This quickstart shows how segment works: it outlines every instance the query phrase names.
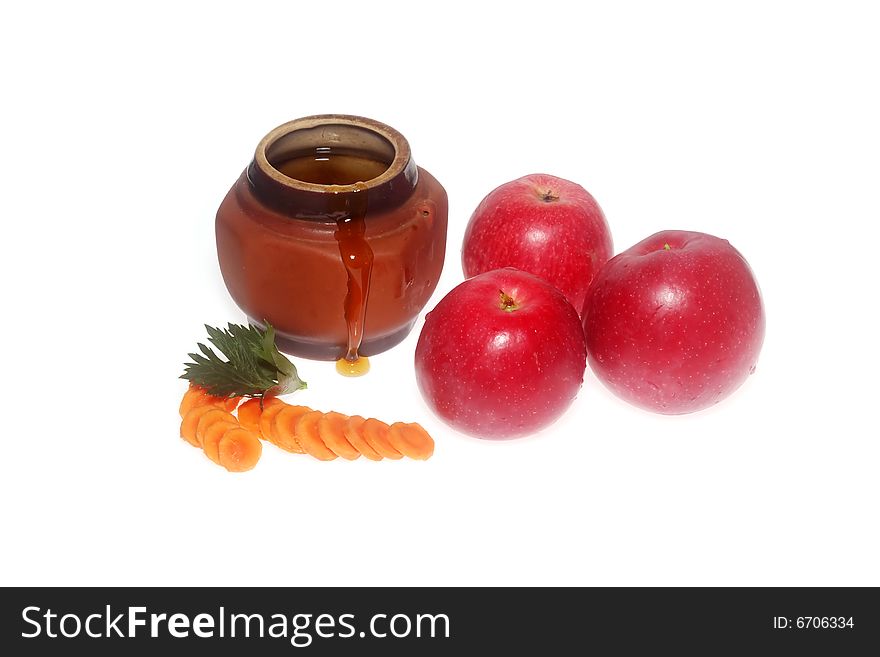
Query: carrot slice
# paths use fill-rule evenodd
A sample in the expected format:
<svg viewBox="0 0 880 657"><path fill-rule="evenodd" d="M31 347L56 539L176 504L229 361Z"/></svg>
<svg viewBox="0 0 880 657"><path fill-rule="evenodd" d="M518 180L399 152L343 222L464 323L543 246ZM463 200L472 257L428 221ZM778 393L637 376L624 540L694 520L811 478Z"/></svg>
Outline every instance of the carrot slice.
<svg viewBox="0 0 880 657"><path fill-rule="evenodd" d="M184 417L189 410L198 406L207 405L214 406L230 412L235 410L242 398L243 397L221 397L208 394L206 390L202 387L190 384L182 399L179 409L180 417Z"/></svg>
<svg viewBox="0 0 880 657"><path fill-rule="evenodd" d="M200 447L196 435L197 426L200 419L206 413L217 409L211 406L197 406L190 409L182 420L180 432L181 437L194 446Z"/></svg>
<svg viewBox="0 0 880 657"><path fill-rule="evenodd" d="M434 450L434 441L424 428L416 423L408 423L398 422L391 425L389 429L388 438L393 447L409 458L423 460L430 458Z"/></svg>
<svg viewBox="0 0 880 657"><path fill-rule="evenodd" d="M329 449L321 440L318 431L318 422L324 414L319 411L312 411L301 416L296 424L295 431L296 439L305 452L314 457L324 461L337 459L337 455Z"/></svg>
<svg viewBox="0 0 880 657"><path fill-rule="evenodd" d="M409 445L417 444L421 444L420 454L411 458L426 460L433 455L435 447L435 441L427 431L420 424L413 422L406 425L403 431L404 436L409 438Z"/></svg>
<svg viewBox="0 0 880 657"><path fill-rule="evenodd" d="M238 409L238 420L242 427L247 429L255 433L260 434L260 419L262 412L261 402L260 398L251 398L243 403Z"/></svg>
<svg viewBox="0 0 880 657"><path fill-rule="evenodd" d="M202 446L204 451L208 458L214 462L220 465L219 450L219 444L223 436L228 430L240 428L239 422L225 421L220 421L212 424L203 432Z"/></svg>
<svg viewBox="0 0 880 657"><path fill-rule="evenodd" d="M243 397L220 397L208 395L209 403L230 413L236 409Z"/></svg>
<svg viewBox="0 0 880 657"><path fill-rule="evenodd" d="M183 396L179 409L179 413L182 419L191 409L206 403L207 395L205 390L197 386L191 384Z"/></svg>
<svg viewBox="0 0 880 657"><path fill-rule="evenodd" d="M273 396L268 396L263 398L263 402L262 407L264 410L269 407L275 405L284 404L287 403L277 397Z"/></svg>
<svg viewBox="0 0 880 657"><path fill-rule="evenodd" d="M263 410L260 416L260 435L265 439L274 442L275 438L272 425L274 418L287 404L279 400L273 398L274 401L265 400Z"/></svg>
<svg viewBox="0 0 880 657"><path fill-rule="evenodd" d="M300 454L305 453L296 435L296 426L299 419L304 415L314 411L310 408L305 406L286 405L283 409L275 415L272 425L271 431L273 444L287 451Z"/></svg>
<svg viewBox="0 0 880 657"><path fill-rule="evenodd" d="M226 421L236 422L235 416L228 412L219 408L214 407L200 416L196 425L196 429L195 434L198 445L203 447L203 438L205 430L215 422Z"/></svg>
<svg viewBox="0 0 880 657"><path fill-rule="evenodd" d="M361 427L361 433L366 442L377 452L386 458L397 460L402 459L402 454L394 448L388 439L389 426L385 423L373 418L368 418Z"/></svg>
<svg viewBox="0 0 880 657"><path fill-rule="evenodd" d="M229 471L234 472L241 472L250 470L258 463L262 450L262 444L256 434L242 428L233 428L225 432L220 440L218 447L219 463Z"/></svg>
<svg viewBox="0 0 880 657"><path fill-rule="evenodd" d="M343 428L343 432L345 437L355 450L356 450L369 460L378 461L382 460L382 455L375 451L364 438L361 431L362 426L366 420L363 417L355 415L348 418Z"/></svg>
<svg viewBox="0 0 880 657"><path fill-rule="evenodd" d="M342 458L349 460L355 460L361 455L351 444L346 438L344 432L344 427L348 417L342 414L335 412L330 412L325 414L319 419L317 427L320 438L327 448Z"/></svg>

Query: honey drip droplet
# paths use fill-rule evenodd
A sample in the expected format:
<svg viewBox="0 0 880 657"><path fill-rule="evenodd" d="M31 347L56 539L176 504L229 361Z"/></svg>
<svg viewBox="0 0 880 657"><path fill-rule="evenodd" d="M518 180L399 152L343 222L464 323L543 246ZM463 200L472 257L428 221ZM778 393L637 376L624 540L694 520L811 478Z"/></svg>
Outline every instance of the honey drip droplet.
<svg viewBox="0 0 880 657"><path fill-rule="evenodd" d="M336 363L336 369L339 374L348 377L357 377L362 376L368 372L370 368L369 358L360 355L356 360L351 361L346 358L339 359Z"/></svg>

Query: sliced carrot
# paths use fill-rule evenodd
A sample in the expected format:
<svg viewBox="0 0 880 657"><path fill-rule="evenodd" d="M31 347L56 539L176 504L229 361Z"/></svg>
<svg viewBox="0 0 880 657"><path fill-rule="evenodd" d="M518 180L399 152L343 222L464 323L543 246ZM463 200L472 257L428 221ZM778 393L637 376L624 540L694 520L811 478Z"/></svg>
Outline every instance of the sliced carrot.
<svg viewBox="0 0 880 657"><path fill-rule="evenodd" d="M392 426L373 418L351 417L335 412L324 413L305 406L290 405L274 397L249 399L241 403L242 397L222 398L208 394L204 388L191 384L183 396L179 409L182 415L181 437L194 446L202 446L208 458L232 471L250 470L257 463L262 453L261 437L290 452L306 453L320 460L332 460L338 457L353 461L362 455L371 460L410 458L424 460L434 455L434 441L425 429L416 423L395 422ZM238 418L231 413L237 409Z"/></svg>
<svg viewBox="0 0 880 657"><path fill-rule="evenodd" d="M348 418L343 428L343 432L345 437L355 450L356 450L369 460L378 461L382 460L382 455L375 451L364 438L361 431L362 426L366 420L363 417L355 415Z"/></svg>
<svg viewBox="0 0 880 657"><path fill-rule="evenodd" d="M272 423L275 416L288 405L280 400L274 399L264 401L263 410L260 416L260 434L263 438L274 442L274 437L272 429Z"/></svg>
<svg viewBox="0 0 880 657"><path fill-rule="evenodd" d="M344 432L344 427L348 417L342 414L334 412L330 412L325 414L319 419L317 427L319 436L327 448L334 453L343 458L349 460L355 460L361 455L351 444L346 438Z"/></svg>
<svg viewBox="0 0 880 657"><path fill-rule="evenodd" d="M261 398L251 398L243 403L237 410L238 420L242 427L247 429L255 433L260 434L260 418L262 413Z"/></svg>
<svg viewBox="0 0 880 657"><path fill-rule="evenodd" d="M404 436L409 438L409 442L410 446L415 445L415 449L418 453L410 457L415 459L426 460L433 455L435 447L435 441L427 431L420 424L413 422L406 425L403 432Z"/></svg>
<svg viewBox="0 0 880 657"><path fill-rule="evenodd" d="M198 406L207 405L214 406L230 412L235 410L242 398L243 397L221 397L208 394L206 390L202 387L190 384L182 399L179 409L180 417L184 417L189 410Z"/></svg>
<svg viewBox="0 0 880 657"><path fill-rule="evenodd" d="M182 419L191 409L206 403L207 398L207 392L202 388L191 384L183 396L179 409L179 413Z"/></svg>
<svg viewBox="0 0 880 657"><path fill-rule="evenodd" d="M208 395L209 403L230 413L236 410L243 397L219 397Z"/></svg>
<svg viewBox="0 0 880 657"><path fill-rule="evenodd" d="M398 422L391 425L389 429L388 438L391 445L405 456L415 459L426 460L434 453L434 442L430 435L418 423L408 423Z"/></svg>
<svg viewBox="0 0 880 657"><path fill-rule="evenodd" d="M361 433L366 442L377 452L386 458L397 460L402 459L402 454L394 448L388 439L389 426L385 423L373 418L368 418L361 427Z"/></svg>
<svg viewBox="0 0 880 657"><path fill-rule="evenodd" d="M296 439L305 452L314 457L320 460L333 460L337 458L337 455L329 449L321 440L318 431L318 422L324 414L320 411L312 411L301 416L297 422L295 428Z"/></svg>
<svg viewBox="0 0 880 657"><path fill-rule="evenodd" d="M263 398L262 399L262 407L264 410L269 407L275 405L283 405L287 403L277 397L273 396L268 396Z"/></svg>
<svg viewBox="0 0 880 657"><path fill-rule="evenodd" d="M260 458L262 450L262 444L256 434L243 428L233 428L225 432L220 440L218 447L219 463L229 471L234 472L241 472L250 470L256 465Z"/></svg>
<svg viewBox="0 0 880 657"><path fill-rule="evenodd" d="M296 433L296 426L300 417L314 410L305 406L286 405L280 412L276 414L273 420L270 432L272 436L271 442L277 446L287 451L300 454L305 453L303 448L298 440Z"/></svg>
<svg viewBox="0 0 880 657"><path fill-rule="evenodd" d="M219 450L219 444L226 431L233 429L240 428L240 423L232 421L222 421L211 424L203 433L202 446L205 453L209 459L220 465Z"/></svg>
<svg viewBox="0 0 880 657"><path fill-rule="evenodd" d="M203 439L204 431L214 423L221 421L236 421L235 416L228 412L219 408L215 407L201 415L198 420L195 434L198 445L203 447Z"/></svg>
<svg viewBox="0 0 880 657"><path fill-rule="evenodd" d="M202 415L217 409L211 406L196 406L188 411L182 420L180 432L181 437L194 446L199 447L199 445L196 434L198 423Z"/></svg>

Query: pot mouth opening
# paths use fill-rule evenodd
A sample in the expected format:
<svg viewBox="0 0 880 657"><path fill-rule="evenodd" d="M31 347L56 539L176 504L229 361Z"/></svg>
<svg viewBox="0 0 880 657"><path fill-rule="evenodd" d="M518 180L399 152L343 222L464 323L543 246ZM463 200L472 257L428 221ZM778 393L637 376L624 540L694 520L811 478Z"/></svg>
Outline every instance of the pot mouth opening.
<svg viewBox="0 0 880 657"><path fill-rule="evenodd" d="M263 138L257 148L255 162L265 174L283 186L297 190L327 193L358 192L381 186L402 173L410 160L409 145L403 136L391 127L370 119L345 115L321 115L295 120L278 127Z"/></svg>

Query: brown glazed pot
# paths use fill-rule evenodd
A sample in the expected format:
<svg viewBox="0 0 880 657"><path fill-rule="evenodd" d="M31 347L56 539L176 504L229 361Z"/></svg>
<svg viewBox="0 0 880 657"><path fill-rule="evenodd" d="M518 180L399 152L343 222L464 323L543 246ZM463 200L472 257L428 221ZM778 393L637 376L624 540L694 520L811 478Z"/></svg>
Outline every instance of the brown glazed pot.
<svg viewBox="0 0 880 657"><path fill-rule="evenodd" d="M289 353L315 359L338 359L356 353L369 356L386 350L405 338L436 286L444 263L448 205L445 189L426 171L415 165L407 140L391 127L369 119L343 115L319 115L294 120L271 131L258 145L253 160L230 190L216 215L216 237L220 269L232 298L254 324L271 323L275 328L279 348Z"/></svg>

